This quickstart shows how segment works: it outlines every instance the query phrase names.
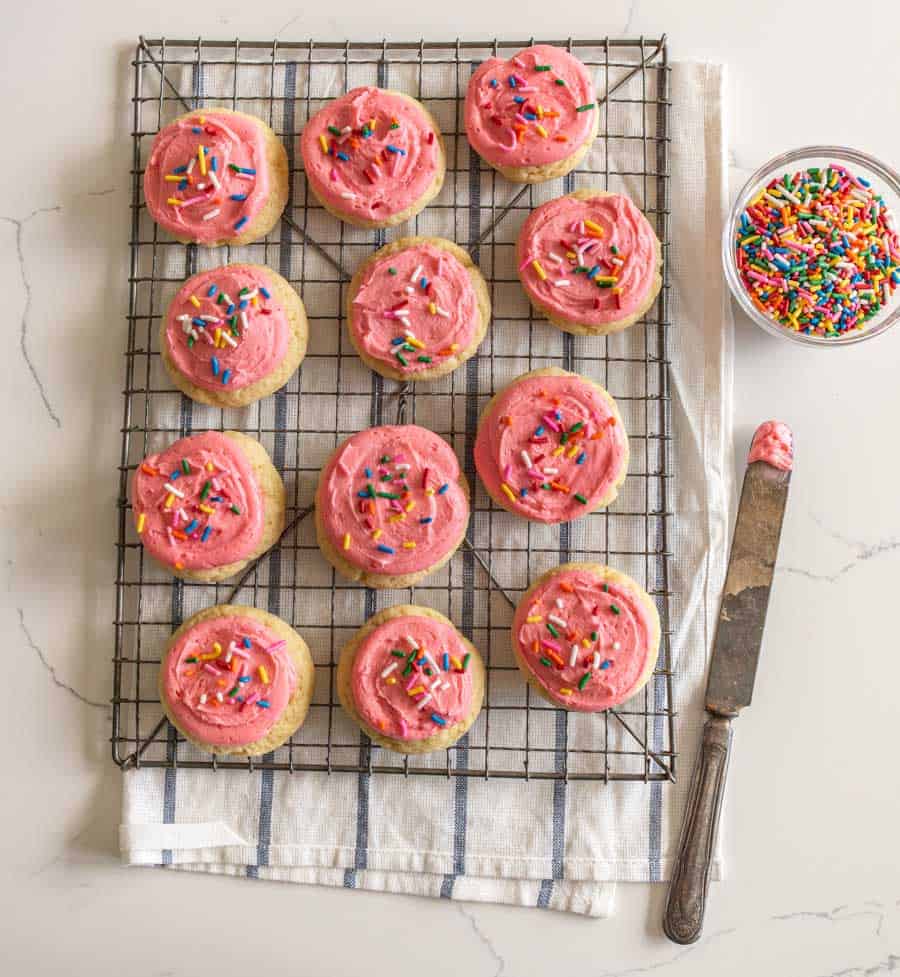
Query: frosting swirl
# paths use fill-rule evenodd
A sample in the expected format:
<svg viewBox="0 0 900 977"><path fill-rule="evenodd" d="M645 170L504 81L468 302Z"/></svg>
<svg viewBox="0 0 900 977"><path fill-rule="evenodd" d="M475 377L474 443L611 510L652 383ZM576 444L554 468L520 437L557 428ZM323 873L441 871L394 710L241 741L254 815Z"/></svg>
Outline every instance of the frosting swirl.
<svg viewBox="0 0 900 977"><path fill-rule="evenodd" d="M329 207L341 213L367 221L384 221L410 208L427 193L437 178L443 179L443 160L439 134L419 103L399 93L373 87L359 87L328 103L308 121L303 131L300 144L307 178L316 195Z"/></svg>
<svg viewBox="0 0 900 977"><path fill-rule="evenodd" d="M343 559L368 571L392 576L420 572L440 562L456 549L469 517L468 495L460 483L459 463L451 447L439 436L417 425L373 427L349 437L332 455L322 473L316 499L317 516L330 543Z"/></svg>
<svg viewBox="0 0 900 977"><path fill-rule="evenodd" d="M481 64L470 79L465 100L465 125L469 142L478 154L494 166L503 167L545 166L571 156L592 134L597 111L593 84L586 67L566 50L549 45L537 45L524 49L507 62L494 57Z"/></svg>
<svg viewBox="0 0 900 977"><path fill-rule="evenodd" d="M156 134L144 175L144 195L149 212L155 221L175 236L206 244L237 237L263 208L269 196L270 182L262 124L251 117L215 109L205 109L177 119Z"/></svg>
<svg viewBox="0 0 900 977"><path fill-rule="evenodd" d="M629 698L642 683L651 660L655 663L659 637L658 617L640 597L638 585L628 578L599 566L593 569L576 566L562 566L535 586L516 608L511 631L519 659L552 700L569 709L593 712L607 709Z"/></svg>
<svg viewBox="0 0 900 977"><path fill-rule="evenodd" d="M159 561L176 569L205 570L234 563L249 557L259 545L263 527L263 498L249 461L234 440L221 433L209 431L179 440L161 453L147 456L135 472L132 482L132 505L138 534L146 550Z"/></svg>
<svg viewBox="0 0 900 977"><path fill-rule="evenodd" d="M193 740L216 746L245 746L264 737L280 717L297 687L297 674L284 639L258 620L248 616L224 615L200 621L184 633L169 651L161 676L163 692L176 724Z"/></svg>
<svg viewBox="0 0 900 977"><path fill-rule="evenodd" d="M576 191L576 193L551 200L532 211L522 228L517 245L520 278L527 294L533 302L554 316L588 326L601 326L623 319L636 312L649 293L659 266L657 238L647 219L627 196L596 191Z"/></svg>
<svg viewBox="0 0 900 977"><path fill-rule="evenodd" d="M526 375L514 381L495 398L479 425L474 450L475 466L490 495L521 516L545 523L566 522L611 501L628 463L628 446L625 431L611 397L576 374L557 371L552 374Z"/></svg>
<svg viewBox="0 0 900 977"><path fill-rule="evenodd" d="M273 295L270 279L263 268L256 266L235 264L202 272L188 279L168 307L165 338L167 354L179 372L195 385L209 391L221 390L223 386L241 390L273 372L285 357L288 345L290 326L284 309Z"/></svg>
<svg viewBox="0 0 900 977"><path fill-rule="evenodd" d="M390 738L406 741L426 739L465 719L472 708L473 686L469 664L471 655L455 628L448 621L424 615L411 614L387 620L375 627L357 648L351 672L351 689L354 706L366 725Z"/></svg>
<svg viewBox="0 0 900 977"><path fill-rule="evenodd" d="M373 258L366 267L351 306L349 325L356 346L369 357L404 373L414 374L432 368L442 360L471 346L479 325L480 311L468 269L450 252L432 243L416 243L400 251Z"/></svg>
<svg viewBox="0 0 900 977"><path fill-rule="evenodd" d="M748 459L748 464L758 461L763 461L772 466L784 471L791 471L793 466L793 433L786 423L775 420L771 420L763 423L757 428L752 441Z"/></svg>

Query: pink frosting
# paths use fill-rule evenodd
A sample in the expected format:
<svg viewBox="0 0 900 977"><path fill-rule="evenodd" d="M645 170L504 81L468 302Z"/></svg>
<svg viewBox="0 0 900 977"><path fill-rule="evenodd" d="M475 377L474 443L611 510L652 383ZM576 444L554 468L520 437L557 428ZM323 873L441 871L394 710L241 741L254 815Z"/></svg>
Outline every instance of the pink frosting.
<svg viewBox="0 0 900 977"><path fill-rule="evenodd" d="M349 216L371 221L382 221L409 208L427 192L438 173L440 143L431 124L418 104L396 94L373 87L358 87L325 105L304 127L300 144L307 178L318 197L330 207ZM323 137L328 151L321 146Z"/></svg>
<svg viewBox="0 0 900 977"><path fill-rule="evenodd" d="M137 529L146 550L159 561L177 569L204 570L230 564L246 558L255 551L261 539L263 523L263 498L249 462L235 441L221 433L211 431L178 440L162 453L147 456L135 472L132 482L132 505Z"/></svg>
<svg viewBox="0 0 900 977"><path fill-rule="evenodd" d="M608 583L595 573L581 569L561 571L538 586L528 600L521 602L515 612L512 628L514 639L527 667L553 700L574 710L596 712L618 705L631 695L647 664L655 631L651 615L632 588L621 584ZM578 688L585 675L589 676L583 687Z"/></svg>
<svg viewBox="0 0 900 977"><path fill-rule="evenodd" d="M270 183L262 124L258 120L205 108L162 128L155 138L144 174L144 194L150 216L173 235L200 243L209 243L238 236L262 209L268 199ZM200 146L204 151L205 176L201 170L199 156ZM253 172L236 172L234 167Z"/></svg>
<svg viewBox="0 0 900 977"><path fill-rule="evenodd" d="M353 303L350 326L357 344L369 356L404 372L414 373L438 365L441 359L465 349L472 343L479 321L477 298L467 269L452 254L432 244L417 244L400 252L377 259L368 266ZM413 342L408 341L408 333L412 334Z"/></svg>
<svg viewBox="0 0 900 977"><path fill-rule="evenodd" d="M790 429L785 423L774 420L770 420L763 423L758 427L754 435L748 459L748 464L758 461L763 461L776 468L786 471L791 471L793 466L793 435Z"/></svg>
<svg viewBox="0 0 900 977"><path fill-rule="evenodd" d="M447 622L421 615L409 615L389 620L376 627L361 644L354 659L351 678L352 696L357 710L367 725L391 738L408 741L430 737L466 718L471 709L473 689L468 652L455 628Z"/></svg>
<svg viewBox="0 0 900 977"><path fill-rule="evenodd" d="M393 576L420 571L435 565L455 549L469 515L468 499L459 483L460 465L451 447L439 436L417 425L374 427L351 436L334 452L322 474L317 495L317 507L327 537L345 560L369 571Z"/></svg>
<svg viewBox="0 0 900 977"><path fill-rule="evenodd" d="M162 676L165 698L179 727L193 740L217 746L243 746L263 738L282 714L297 686L297 675L284 640L258 620L246 616L228 615L201 621L182 635L167 655Z"/></svg>
<svg viewBox="0 0 900 977"><path fill-rule="evenodd" d="M589 73L583 64L564 49L548 45L537 45L521 51L509 61L492 58L483 63L470 78L465 103L465 124L469 142L479 155L495 166L509 167L540 166L556 162L572 155L591 134L596 110L594 89ZM537 70L535 66L549 66L550 70Z"/></svg>
<svg viewBox="0 0 900 977"><path fill-rule="evenodd" d="M535 376L518 379L502 392L480 424L473 452L478 474L492 495L503 499L512 510L532 520L548 523L566 522L590 510L606 494L622 468L627 448L626 434L605 398L591 385L574 373L564 376ZM503 486L507 486L515 499L511 498Z"/></svg>
<svg viewBox="0 0 900 977"><path fill-rule="evenodd" d="M181 374L197 386L210 391L221 390L224 385L239 390L265 377L276 369L286 355L290 327L284 310L274 297L269 277L255 266L230 265L200 273L188 279L169 306L166 333L168 353Z"/></svg>
<svg viewBox="0 0 900 977"><path fill-rule="evenodd" d="M532 300L555 315L572 322L595 327L622 319L635 312L650 290L658 265L657 240L648 220L627 196L611 194L583 200L567 195L550 201L532 211L522 229L518 243L518 256L523 286Z"/></svg>

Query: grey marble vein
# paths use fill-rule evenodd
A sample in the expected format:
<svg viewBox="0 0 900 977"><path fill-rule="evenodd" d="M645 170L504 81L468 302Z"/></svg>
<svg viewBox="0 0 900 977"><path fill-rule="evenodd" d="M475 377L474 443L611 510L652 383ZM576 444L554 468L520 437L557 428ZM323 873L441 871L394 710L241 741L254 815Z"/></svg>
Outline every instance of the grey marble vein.
<svg viewBox="0 0 900 977"><path fill-rule="evenodd" d="M848 573L857 568L860 564L893 552L900 549L900 538L893 536L887 536L872 543L848 537L824 525L819 518L812 516L813 520L826 535L853 551L853 557L831 573L818 572L799 567L784 565L777 567L776 571L804 577L811 580L835 583Z"/></svg>
<svg viewBox="0 0 900 977"><path fill-rule="evenodd" d="M885 959L872 965L866 965L840 969L826 974L817 975L817 977L873 977L877 975L894 973L900 971L900 956L890 953Z"/></svg>
<svg viewBox="0 0 900 977"><path fill-rule="evenodd" d="M70 694L83 703L93 708L98 708L109 711L109 703L92 700L59 678L54 665L50 662L44 652L33 638L25 622L24 612L21 607L16 607L19 620L19 625L28 647L33 651L44 668L48 673L54 685Z"/></svg>
<svg viewBox="0 0 900 977"><path fill-rule="evenodd" d="M25 296L25 300L20 323L20 348L21 354L37 388L47 414L58 428L62 427L61 419L54 410L42 380L28 350L28 338L29 316L32 299L32 291L27 269L23 245L23 233L26 224L39 214L61 212L62 206L56 206L35 209L22 220L6 216L0 216L0 220L13 225L15 229L16 251Z"/></svg>
<svg viewBox="0 0 900 977"><path fill-rule="evenodd" d="M639 4L640 0L631 0L628 9L625 23L622 29L622 35L626 37L630 34L633 24L638 12Z"/></svg>
<svg viewBox="0 0 900 977"><path fill-rule="evenodd" d="M496 968L493 973L493 977L501 977L505 970L506 962L502 954L498 951L490 937L481 928L474 914L468 911L463 903L457 903L457 909L462 916L469 921L471 928L478 939L491 955L496 965Z"/></svg>

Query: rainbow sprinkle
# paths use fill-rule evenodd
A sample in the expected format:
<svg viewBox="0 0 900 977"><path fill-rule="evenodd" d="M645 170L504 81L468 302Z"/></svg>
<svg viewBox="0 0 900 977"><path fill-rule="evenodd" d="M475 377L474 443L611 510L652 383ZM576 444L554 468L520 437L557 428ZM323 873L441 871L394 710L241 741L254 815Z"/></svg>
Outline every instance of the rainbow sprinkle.
<svg viewBox="0 0 900 977"><path fill-rule="evenodd" d="M900 282L900 242L892 213L867 181L835 162L824 168L812 167L772 180L757 192L741 215L734 242L738 273L753 304L771 320L794 332L833 338L861 329L889 303Z"/></svg>

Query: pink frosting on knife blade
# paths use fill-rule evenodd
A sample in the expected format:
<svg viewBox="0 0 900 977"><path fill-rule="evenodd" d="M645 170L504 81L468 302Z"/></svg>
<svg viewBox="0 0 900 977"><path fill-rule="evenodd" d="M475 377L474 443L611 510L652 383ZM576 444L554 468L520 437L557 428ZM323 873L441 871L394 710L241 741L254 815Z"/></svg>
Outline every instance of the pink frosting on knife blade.
<svg viewBox="0 0 900 977"><path fill-rule="evenodd" d="M185 633L168 653L162 677L166 701L179 726L193 739L218 746L242 746L260 740L279 719L297 686L296 670L281 637L259 621L251 617L228 615L201 621Z"/></svg>
<svg viewBox="0 0 900 977"><path fill-rule="evenodd" d="M273 294L270 279L260 268L236 264L203 272L189 279L177 294L169 307L166 338L169 355L181 373L195 385L210 391L221 390L224 385L239 390L273 373L286 355L290 328L285 311ZM214 340L219 331L224 335L216 346ZM192 296L198 301L199 307L190 301Z"/></svg>
<svg viewBox="0 0 900 977"><path fill-rule="evenodd" d="M608 401L591 385L575 374L563 376L533 376L515 381L501 393L479 425L474 452L476 469L492 496L505 499L514 511L530 519L546 523L566 522L587 512L606 493L621 470L628 440ZM510 500L502 485L507 485L516 499ZM580 494L586 503L575 497Z"/></svg>
<svg viewBox="0 0 900 977"><path fill-rule="evenodd" d="M263 502L261 492L249 462L234 440L220 433L210 431L179 440L161 453L147 456L133 475L131 495L134 516L143 545L153 557L170 566L178 564L189 570L203 570L230 564L248 557L258 547L263 527ZM184 461L190 471L184 472Z"/></svg>
<svg viewBox="0 0 900 977"><path fill-rule="evenodd" d="M144 194L148 210L155 221L176 236L200 243L209 243L237 236L262 209L268 199L270 183L263 130L257 121L247 117L205 109L165 126L155 137L144 175ZM204 150L204 175L198 155L201 145ZM234 166L255 172L249 173L235 172ZM233 196L247 196L242 200L233 200ZM176 205L169 202L173 198L182 202Z"/></svg>
<svg viewBox="0 0 900 977"><path fill-rule="evenodd" d="M471 708L473 690L471 672L464 665L468 652L455 628L447 622L420 615L407 615L386 621L374 629L359 646L354 660L351 677L352 696L357 710L367 725L391 738L408 741L427 738L465 719ZM392 651L403 651L403 657L392 655Z"/></svg>
<svg viewBox="0 0 900 977"><path fill-rule="evenodd" d="M300 144L307 178L318 196L335 210L366 220L384 220L407 209L424 196L438 175L440 145L433 128L418 104L394 93L373 87L359 87L328 103L308 121L303 131ZM321 143L323 137L329 150L324 152Z"/></svg>
<svg viewBox="0 0 900 977"><path fill-rule="evenodd" d="M785 423L775 420L763 422L757 429L753 438L747 464L759 461L763 461L772 466L781 470L791 471L793 466L793 435L790 428Z"/></svg>
<svg viewBox="0 0 900 977"><path fill-rule="evenodd" d="M413 373L438 365L441 359L456 352L449 347L455 344L460 352L471 344L477 328L480 314L474 289L467 269L450 253L432 244L417 244L400 252L382 257L371 263L365 272L353 304L350 326L357 343L366 354L394 368ZM408 330L424 347L404 350L392 340L404 339ZM398 351L406 361L405 367L397 355ZM430 358L430 362L420 361L421 355Z"/></svg>
<svg viewBox="0 0 900 977"><path fill-rule="evenodd" d="M322 473L316 503L323 527L334 548L349 562L372 572L393 576L423 570L439 562L455 548L469 517L469 503L459 482L460 472L458 460L450 445L434 433L416 425L374 427L349 437L335 452Z"/></svg>
<svg viewBox="0 0 900 977"><path fill-rule="evenodd" d="M564 49L548 45L537 45L521 51L508 62L493 57L484 62L470 78L465 103L465 125L469 141L478 154L492 164L504 167L543 166L571 156L591 134L596 110L593 83L585 66ZM536 70L536 66L549 66L550 70Z"/></svg>
<svg viewBox="0 0 900 977"><path fill-rule="evenodd" d="M631 588L623 584L607 583L595 573L580 569L559 572L536 588L529 599L519 604L512 625L513 637L529 670L554 701L572 709L595 712L617 705L629 697L647 665L654 629L650 613ZM590 678L578 688L587 673Z"/></svg>
<svg viewBox="0 0 900 977"><path fill-rule="evenodd" d="M536 208L526 220L518 239L518 257L522 282L527 294L540 306L569 321L597 327L621 319L635 312L650 290L658 265L657 240L648 220L628 196L611 194L583 200L570 196L556 198ZM599 231L581 222L592 222ZM537 260L544 277L533 264Z"/></svg>

